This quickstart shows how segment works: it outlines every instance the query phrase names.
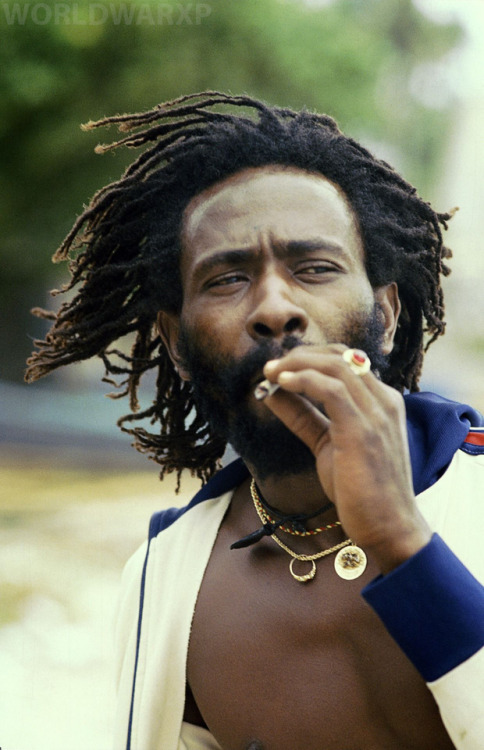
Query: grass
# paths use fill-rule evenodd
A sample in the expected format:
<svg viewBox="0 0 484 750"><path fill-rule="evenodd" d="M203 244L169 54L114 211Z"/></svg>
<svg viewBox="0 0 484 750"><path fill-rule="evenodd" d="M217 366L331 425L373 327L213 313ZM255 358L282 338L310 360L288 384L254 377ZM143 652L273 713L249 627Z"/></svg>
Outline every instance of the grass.
<svg viewBox="0 0 484 750"><path fill-rule="evenodd" d="M160 496L167 493L174 496L175 478L171 476L160 482L155 465L152 472L94 472L32 464L27 465L20 463L15 466L0 466L0 514L53 511L70 503L95 502L101 498L105 501L118 501L124 497L143 496ZM182 481L182 490L192 494L199 488L199 482L188 476Z"/></svg>
<svg viewBox="0 0 484 750"><path fill-rule="evenodd" d="M169 504L183 503L198 490L200 483L188 475L182 479L182 496L175 496L176 479L172 476L160 482L156 466L152 464L151 471L124 471L116 470L96 471L52 465L52 457L47 460L39 457L19 458L21 452L0 453L0 627L21 621L29 601L38 595L57 601L73 616L75 601L70 600L70 581L73 575L88 580L96 567L121 571L125 561L144 538L150 513ZM112 525L112 515L116 513L117 523ZM98 531L104 528L101 544Z"/></svg>
<svg viewBox="0 0 484 750"><path fill-rule="evenodd" d="M32 595L37 592L36 587L25 584L18 584L9 582L0 581L0 598L1 602L0 615L0 627L20 619L24 603Z"/></svg>

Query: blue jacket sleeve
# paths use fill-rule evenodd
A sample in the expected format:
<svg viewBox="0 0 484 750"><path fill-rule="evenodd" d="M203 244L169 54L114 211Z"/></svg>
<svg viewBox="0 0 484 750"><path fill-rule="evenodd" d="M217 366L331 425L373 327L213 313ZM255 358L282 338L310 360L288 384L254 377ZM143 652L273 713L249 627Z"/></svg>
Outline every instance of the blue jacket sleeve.
<svg viewBox="0 0 484 750"><path fill-rule="evenodd" d="M434 534L428 544L415 555L387 575L378 577L363 589L362 595L376 612L390 633L427 682L438 679L477 652L484 644L484 588L453 553L438 535Z"/></svg>

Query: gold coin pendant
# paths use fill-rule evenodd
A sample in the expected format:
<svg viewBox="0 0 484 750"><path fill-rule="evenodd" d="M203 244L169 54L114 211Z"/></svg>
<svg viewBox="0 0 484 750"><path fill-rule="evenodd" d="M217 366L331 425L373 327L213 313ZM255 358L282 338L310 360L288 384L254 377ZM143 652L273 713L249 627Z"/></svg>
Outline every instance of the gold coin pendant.
<svg viewBox="0 0 484 750"><path fill-rule="evenodd" d="M366 568L367 564L367 559L366 555L362 549L355 545L349 545L340 550L335 557L334 565L336 573L342 578L346 580L350 580L355 579L362 575Z"/></svg>

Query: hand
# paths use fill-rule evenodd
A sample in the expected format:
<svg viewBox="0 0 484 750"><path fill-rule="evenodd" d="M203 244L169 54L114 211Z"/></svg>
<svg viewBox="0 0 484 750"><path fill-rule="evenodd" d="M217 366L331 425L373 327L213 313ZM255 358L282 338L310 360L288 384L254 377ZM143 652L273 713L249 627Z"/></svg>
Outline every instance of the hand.
<svg viewBox="0 0 484 750"><path fill-rule="evenodd" d="M414 554L430 540L431 532L417 508L413 491L403 398L396 390L384 384L371 372L363 376L355 375L341 356L346 347L337 343L326 347L296 347L280 359L266 363L264 374L271 381L282 386L264 402L282 422L309 447L315 457L318 475L324 492L334 503L344 529L354 542L372 554L382 572L386 573ZM325 414L313 405L318 404Z"/></svg>

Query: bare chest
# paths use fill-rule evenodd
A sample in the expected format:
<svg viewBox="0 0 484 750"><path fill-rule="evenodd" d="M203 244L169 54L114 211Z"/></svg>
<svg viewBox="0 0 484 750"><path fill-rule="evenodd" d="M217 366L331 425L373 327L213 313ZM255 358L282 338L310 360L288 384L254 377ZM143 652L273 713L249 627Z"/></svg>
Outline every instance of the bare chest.
<svg viewBox="0 0 484 750"><path fill-rule="evenodd" d="M224 750L246 750L251 746L271 750L427 750L454 748L440 721L436 706L423 681L361 597L360 590L376 573L370 565L363 578L345 582L335 574L332 559L318 560L316 578L305 585L295 581L289 573L289 557L268 540L249 550L230 551L223 531L217 541L201 587L194 617L188 657L188 680L196 702L205 722Z"/></svg>

